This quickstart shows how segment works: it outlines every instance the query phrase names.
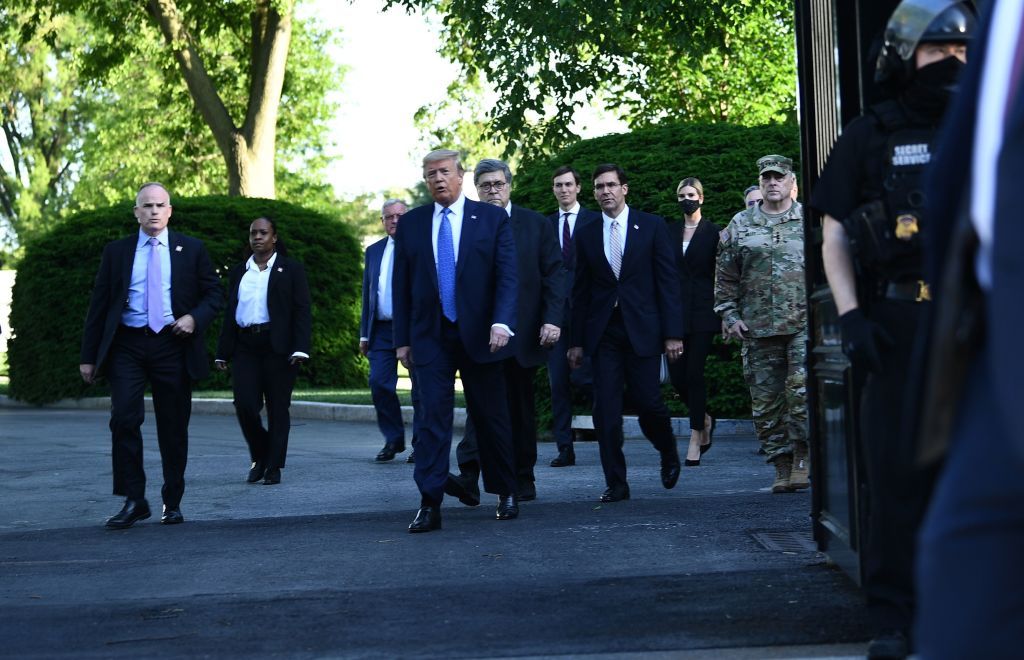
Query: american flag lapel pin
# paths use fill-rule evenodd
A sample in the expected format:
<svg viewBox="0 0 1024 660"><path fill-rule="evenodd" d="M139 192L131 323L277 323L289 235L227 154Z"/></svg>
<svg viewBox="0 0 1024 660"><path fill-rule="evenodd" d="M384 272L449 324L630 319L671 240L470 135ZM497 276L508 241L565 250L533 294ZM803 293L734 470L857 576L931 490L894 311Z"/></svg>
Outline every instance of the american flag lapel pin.
<svg viewBox="0 0 1024 660"><path fill-rule="evenodd" d="M284 270L283 267L277 267L277 272L281 273Z"/></svg>
<svg viewBox="0 0 1024 660"><path fill-rule="evenodd" d="M471 219L475 219L474 220L478 217L474 215L471 215Z"/></svg>
<svg viewBox="0 0 1024 660"><path fill-rule="evenodd" d="M182 246L179 245L175 247L175 251L177 252L181 252L182 250Z"/></svg>
<svg viewBox="0 0 1024 660"><path fill-rule="evenodd" d="M634 224L633 227L635 230L640 228L639 227L637 224L636 224Z"/></svg>

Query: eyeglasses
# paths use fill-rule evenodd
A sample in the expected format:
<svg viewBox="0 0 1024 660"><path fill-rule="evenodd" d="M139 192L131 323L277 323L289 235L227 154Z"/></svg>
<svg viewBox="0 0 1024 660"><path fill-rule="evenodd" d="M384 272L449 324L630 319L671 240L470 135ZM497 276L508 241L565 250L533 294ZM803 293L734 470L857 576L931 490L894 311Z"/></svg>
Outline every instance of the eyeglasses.
<svg viewBox="0 0 1024 660"><path fill-rule="evenodd" d="M752 207L758 204L760 200L753 199L746 202L746 206L748 207Z"/></svg>
<svg viewBox="0 0 1024 660"><path fill-rule="evenodd" d="M479 184L476 186L480 191L485 192L501 192L508 185L506 182L498 181L496 182L487 182Z"/></svg>

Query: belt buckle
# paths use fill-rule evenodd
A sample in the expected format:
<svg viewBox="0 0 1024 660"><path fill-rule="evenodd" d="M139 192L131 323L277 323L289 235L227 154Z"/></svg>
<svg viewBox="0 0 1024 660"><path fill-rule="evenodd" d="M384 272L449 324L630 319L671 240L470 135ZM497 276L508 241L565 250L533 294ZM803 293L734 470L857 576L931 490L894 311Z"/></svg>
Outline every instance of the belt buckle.
<svg viewBox="0 0 1024 660"><path fill-rule="evenodd" d="M928 283L923 280L917 280L918 290L914 302L931 301L930 289Z"/></svg>

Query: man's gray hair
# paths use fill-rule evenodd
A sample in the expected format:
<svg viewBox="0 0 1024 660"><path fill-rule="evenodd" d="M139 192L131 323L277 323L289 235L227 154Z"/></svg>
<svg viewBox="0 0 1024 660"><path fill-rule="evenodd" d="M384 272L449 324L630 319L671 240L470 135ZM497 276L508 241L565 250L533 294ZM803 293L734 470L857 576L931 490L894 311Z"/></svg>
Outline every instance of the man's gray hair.
<svg viewBox="0 0 1024 660"><path fill-rule="evenodd" d="M170 205L171 200L169 191L163 184L159 182L152 181L142 184L138 189L136 195L135 201L135 205L138 206L138 200L139 196L143 190L149 187L159 187L167 193L168 197L168 205Z"/></svg>
<svg viewBox="0 0 1024 660"><path fill-rule="evenodd" d="M510 186L512 182L512 174L508 164L504 161L497 159L484 159L479 162L474 170L474 181L478 180L481 175L499 171L503 172L506 181Z"/></svg>
<svg viewBox="0 0 1024 660"><path fill-rule="evenodd" d="M428 164L451 159L455 161L458 172L462 174L465 170L461 160L461 156L458 151L447 149L439 149L429 152L423 159L423 167L426 168Z"/></svg>
<svg viewBox="0 0 1024 660"><path fill-rule="evenodd" d="M404 206L408 209L408 204L404 201L400 199L394 198L390 198L385 200L381 208L381 213L382 219L385 215L386 208L396 205L400 204Z"/></svg>

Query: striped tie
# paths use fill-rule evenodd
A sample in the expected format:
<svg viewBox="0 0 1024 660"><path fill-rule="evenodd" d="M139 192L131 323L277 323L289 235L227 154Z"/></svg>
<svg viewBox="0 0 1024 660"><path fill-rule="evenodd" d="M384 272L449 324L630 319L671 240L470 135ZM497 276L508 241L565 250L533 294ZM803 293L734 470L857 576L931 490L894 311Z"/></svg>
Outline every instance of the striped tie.
<svg viewBox="0 0 1024 660"><path fill-rule="evenodd" d="M609 236L609 263L616 278L618 279L620 274L622 259L622 244L617 221L613 221L611 225Z"/></svg>

